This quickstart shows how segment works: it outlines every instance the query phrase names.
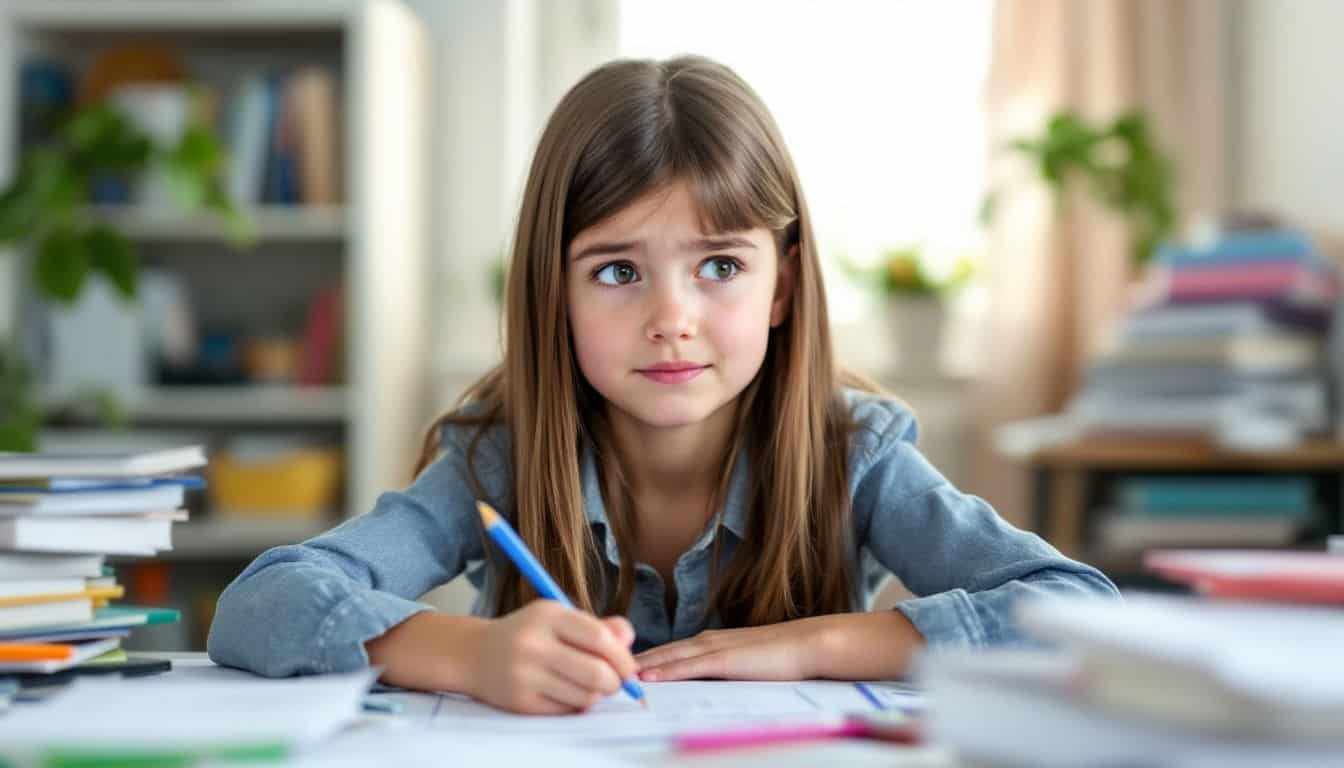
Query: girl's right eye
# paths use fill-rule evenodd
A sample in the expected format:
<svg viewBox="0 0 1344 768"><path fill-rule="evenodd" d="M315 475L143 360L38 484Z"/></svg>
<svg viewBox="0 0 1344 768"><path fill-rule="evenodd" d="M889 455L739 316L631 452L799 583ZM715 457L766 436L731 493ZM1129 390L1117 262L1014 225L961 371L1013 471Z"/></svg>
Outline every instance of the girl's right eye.
<svg viewBox="0 0 1344 768"><path fill-rule="evenodd" d="M604 285L624 285L634 282L638 279L638 274L633 265L627 262L612 262L601 267L593 273L593 279L597 282Z"/></svg>

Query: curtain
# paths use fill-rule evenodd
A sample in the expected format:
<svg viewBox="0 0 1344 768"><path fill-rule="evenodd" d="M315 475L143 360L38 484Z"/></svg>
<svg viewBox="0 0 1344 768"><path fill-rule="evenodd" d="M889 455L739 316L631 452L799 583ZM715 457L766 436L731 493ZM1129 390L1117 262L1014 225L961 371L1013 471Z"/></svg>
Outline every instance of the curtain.
<svg viewBox="0 0 1344 768"><path fill-rule="evenodd" d="M995 149L1014 139L1039 132L1054 110L1072 108L1088 119L1105 120L1135 106L1146 110L1158 141L1177 164L1177 203L1184 215L1220 210L1228 197L1228 45L1234 7L1216 0L997 0L986 105L992 155L991 184L1000 194L989 236L987 275L990 297L983 351L984 369L972 401L974 428L971 489L992 502L1006 518L1020 524L1027 520L1027 472L993 452L992 430L1005 423L1059 411L1072 393L1088 355L1123 308L1133 276L1124 224L1080 191L1068 191L1058 205L1024 160Z"/></svg>

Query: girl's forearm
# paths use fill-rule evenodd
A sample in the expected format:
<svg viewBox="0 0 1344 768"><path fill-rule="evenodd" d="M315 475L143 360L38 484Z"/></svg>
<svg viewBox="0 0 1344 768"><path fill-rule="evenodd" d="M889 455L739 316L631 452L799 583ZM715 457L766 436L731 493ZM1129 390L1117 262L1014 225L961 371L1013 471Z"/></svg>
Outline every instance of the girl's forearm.
<svg viewBox="0 0 1344 768"><path fill-rule="evenodd" d="M888 610L863 613L835 614L814 619L822 624L816 638L814 677L843 680L880 680L897 678L907 673L914 653L925 645L924 636L900 611Z"/></svg>
<svg viewBox="0 0 1344 768"><path fill-rule="evenodd" d="M475 617L451 615L430 611L425 611L414 615L380 636L364 643L371 665L384 668L380 680L390 685L421 690L451 691L473 695L476 682L474 674L480 654L480 641L489 620Z"/></svg>

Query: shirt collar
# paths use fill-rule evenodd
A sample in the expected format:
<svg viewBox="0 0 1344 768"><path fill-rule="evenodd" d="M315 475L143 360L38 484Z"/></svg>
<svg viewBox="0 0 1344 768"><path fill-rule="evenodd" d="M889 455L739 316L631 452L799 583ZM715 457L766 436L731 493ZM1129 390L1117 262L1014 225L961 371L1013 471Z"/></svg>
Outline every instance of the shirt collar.
<svg viewBox="0 0 1344 768"><path fill-rule="evenodd" d="M750 467L751 463L748 451L744 448L739 451L731 473L726 496L718 512L717 525L706 531L692 548L700 548L712 540L713 528L724 527L741 541L745 538L748 514ZM585 513L590 526L600 525L609 530L610 525L599 482L595 457L589 446L584 446L581 458L581 487ZM604 536L608 560L614 564L619 562L614 537Z"/></svg>

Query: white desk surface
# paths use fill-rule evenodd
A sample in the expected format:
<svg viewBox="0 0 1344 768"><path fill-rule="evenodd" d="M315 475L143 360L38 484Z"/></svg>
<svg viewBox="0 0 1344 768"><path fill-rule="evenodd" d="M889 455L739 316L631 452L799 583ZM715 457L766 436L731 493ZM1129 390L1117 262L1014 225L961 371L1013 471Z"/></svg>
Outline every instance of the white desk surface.
<svg viewBox="0 0 1344 768"><path fill-rule="evenodd" d="M933 747L910 747L863 740L836 740L786 746L735 749L709 755L689 756L673 754L661 749L643 749L628 754L616 753L613 757L623 757L639 764L671 768L675 766L696 766L700 768L724 768L744 766L779 768L808 765L881 766L885 768L959 768L963 765L947 750ZM170 659L174 667L169 675L248 676L244 671L216 667L204 653L166 652L136 652L134 656ZM370 714L363 716L372 724L402 715ZM332 748L338 748L342 735L331 741ZM436 695L413 693L402 695L433 697Z"/></svg>

